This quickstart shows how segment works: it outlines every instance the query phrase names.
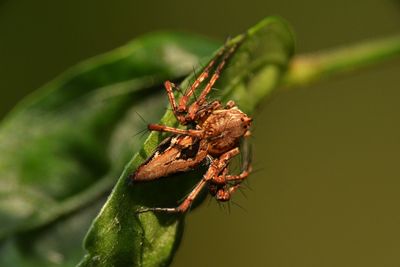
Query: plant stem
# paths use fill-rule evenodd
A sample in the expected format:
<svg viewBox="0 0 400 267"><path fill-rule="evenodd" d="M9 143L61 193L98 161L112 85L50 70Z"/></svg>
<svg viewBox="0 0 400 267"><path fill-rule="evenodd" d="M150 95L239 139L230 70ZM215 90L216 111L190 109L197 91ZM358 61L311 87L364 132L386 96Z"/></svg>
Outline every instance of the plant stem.
<svg viewBox="0 0 400 267"><path fill-rule="evenodd" d="M326 78L334 75L351 71L389 59L393 58L396 56L400 55L400 35L391 37L368 41L344 47L314 53L298 55L294 57L284 78L283 79L283 87L290 87L306 85L312 82Z"/></svg>

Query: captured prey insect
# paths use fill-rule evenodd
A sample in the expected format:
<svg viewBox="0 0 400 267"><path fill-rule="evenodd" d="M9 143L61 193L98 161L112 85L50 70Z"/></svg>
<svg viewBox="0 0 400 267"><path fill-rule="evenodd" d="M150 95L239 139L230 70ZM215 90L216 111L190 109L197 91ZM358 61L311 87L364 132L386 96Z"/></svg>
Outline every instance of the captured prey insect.
<svg viewBox="0 0 400 267"><path fill-rule="evenodd" d="M164 84L173 112L180 125L188 126L186 130L157 124L149 124L148 129L152 131L167 132L175 134L162 141L155 151L130 177L132 182L151 181L180 172L185 172L193 169L206 161L209 162L208 169L199 182L178 207L170 208L143 208L140 212L148 211L179 212L183 213L187 211L202 189L207 185L211 195L219 201L228 201L233 193L238 189L241 182L246 179L251 171L250 163L239 175L232 175L228 173L228 165L231 159L240 153L239 143L242 138L250 136L250 127L252 119L238 108L232 100L228 101L224 107L219 100L208 102L206 98L219 76L231 55L235 52L238 44L234 44L229 47L227 45L219 51L217 55L212 59L180 99L178 104L172 91L177 87L168 80ZM190 104L190 98L195 95L195 91L209 76L213 68L215 69L199 96Z"/></svg>

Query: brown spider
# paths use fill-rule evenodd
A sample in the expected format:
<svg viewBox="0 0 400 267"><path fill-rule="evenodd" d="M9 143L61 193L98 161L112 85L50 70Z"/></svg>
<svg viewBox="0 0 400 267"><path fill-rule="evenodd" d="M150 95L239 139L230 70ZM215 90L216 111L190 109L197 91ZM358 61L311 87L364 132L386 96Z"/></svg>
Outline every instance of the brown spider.
<svg viewBox="0 0 400 267"><path fill-rule="evenodd" d="M174 115L182 125L188 125L187 129L182 129L156 124L148 124L148 130L173 133L174 135L164 140L155 151L131 176L133 182L153 180L179 172L188 171L196 167L206 160L209 160L209 167L201 180L179 206L174 208L145 208L140 211L186 212L204 186L208 185L210 194L220 201L226 201L230 199L232 193L236 191L242 181L247 178L251 170L250 165L238 175L228 175L228 163L232 158L240 153L238 145L241 138L250 136L249 129L252 119L239 109L233 101L228 101L225 107L218 101L207 102L206 98L219 76L229 57L233 54L237 45L233 45L229 50L226 46L209 63L182 97L178 104L175 99L173 92L175 85L168 80L164 83ZM190 98L203 81L208 78L210 72L218 58L221 62L216 66L215 70L208 82L199 96L192 104L188 104Z"/></svg>

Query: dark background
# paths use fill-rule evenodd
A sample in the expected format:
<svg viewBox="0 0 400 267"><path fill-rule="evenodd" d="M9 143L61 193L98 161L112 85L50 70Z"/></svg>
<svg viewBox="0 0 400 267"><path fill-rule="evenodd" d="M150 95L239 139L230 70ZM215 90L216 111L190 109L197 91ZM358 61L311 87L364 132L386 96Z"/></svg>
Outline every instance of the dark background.
<svg viewBox="0 0 400 267"><path fill-rule="evenodd" d="M233 200L244 207L245 211L233 205L230 213L212 202L209 206L204 205L187 216L184 239L172 266L400 266L400 169L399 165L400 147L400 60L396 59L386 63L332 79L308 87L280 93L264 103L255 117L254 145L255 149L254 164L259 171L250 177L250 190L246 190L247 200L239 192ZM223 41L226 37L237 35L267 15L280 15L291 24L297 37L297 53L308 52L400 33L400 2L392 0L339 1L254 1L134 1L64 0L60 1L0 0L0 117L4 116L20 99L77 62L119 46L141 34L162 29L174 29L200 33Z"/></svg>

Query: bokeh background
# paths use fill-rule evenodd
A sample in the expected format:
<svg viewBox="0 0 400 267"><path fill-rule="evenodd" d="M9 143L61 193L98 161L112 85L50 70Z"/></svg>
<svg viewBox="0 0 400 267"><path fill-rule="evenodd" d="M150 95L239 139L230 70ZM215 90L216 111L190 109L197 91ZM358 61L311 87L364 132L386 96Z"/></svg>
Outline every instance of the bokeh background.
<svg viewBox="0 0 400 267"><path fill-rule="evenodd" d="M264 103L255 116L255 129L253 138L255 174L251 176L245 198L239 192L234 199L244 210L233 205L230 212L213 202L204 205L187 215L185 234L172 266L400 266L400 77L400 59L304 87L278 93ZM141 34L164 29L181 30L199 33L222 41L243 31L264 17L270 15L280 15L291 24L297 38L297 53L309 52L400 33L400 2L395 0L335 1L294 1L282 0L214 1L206 0L198 2L178 0L160 1L136 1L62 0L58 1L0 0L0 116L2 117L22 98L69 67L82 60L117 47Z"/></svg>

